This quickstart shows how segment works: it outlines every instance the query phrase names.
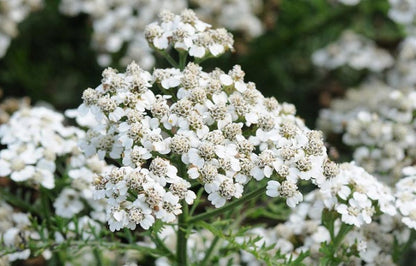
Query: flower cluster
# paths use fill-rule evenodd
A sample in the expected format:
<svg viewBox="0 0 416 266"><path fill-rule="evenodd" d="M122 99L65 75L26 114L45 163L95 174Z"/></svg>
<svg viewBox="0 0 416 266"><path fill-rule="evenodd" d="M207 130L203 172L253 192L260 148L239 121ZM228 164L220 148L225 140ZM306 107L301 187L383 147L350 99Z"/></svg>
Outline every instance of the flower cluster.
<svg viewBox="0 0 416 266"><path fill-rule="evenodd" d="M242 244L256 238L255 246L236 254L220 258L220 262L231 260L237 263L245 263L249 265L261 265L261 261L249 252L257 248L273 246L268 252L272 256L277 253L282 254L281 263L297 257L303 252L311 252L303 263L315 265L322 256L321 245L326 242L326 246L332 241L330 229L322 223L324 215L328 216L331 211L337 215L333 224L334 233L339 232L342 224L355 224L342 242L342 247L336 251L341 258L344 248L348 250L350 254L348 258L359 264L363 262L368 263L374 263L389 262L389 266L394 264L391 257L395 240L402 245L408 241L411 231L397 220L392 191L367 173L363 169L352 164L343 164L333 177L322 183L321 187L307 194L304 201L295 207L286 221L270 228L254 228L245 232L244 236L237 236L235 242ZM190 237L189 253L193 255L193 262L201 261L205 250L209 247L214 239L212 233L203 230L198 232L193 232ZM160 235L170 249L175 251L174 232L171 228L166 228ZM167 262L166 258L161 258L156 261L162 265ZM225 242L221 244L225 249L229 243Z"/></svg>
<svg viewBox="0 0 416 266"><path fill-rule="evenodd" d="M149 69L154 66L155 60L145 40L145 26L157 20L157 16L161 10L167 10L171 12L178 13L188 6L187 1L181 0L159 0L145 1L141 0L135 1L112 1L104 3L99 1L73 0L62 0L60 7L61 12L69 16L73 16L83 13L89 14L93 22L93 45L99 53L98 61L101 66L108 66L112 62L112 54L120 51L124 45L127 45L126 53L121 59L120 63L125 66L133 60L137 61L140 66L145 69ZM262 8L261 1L257 0L229 1L209 1L193 0L191 5L196 7L195 12L200 16L216 25L225 27L230 30L243 32L249 37L255 37L261 34L264 30L262 24L256 15ZM176 37L182 38L187 36L180 37L180 33L187 34L191 34L189 26L182 32L177 32ZM170 20L166 16L161 19ZM200 42L206 41L201 38ZM203 30L198 27L198 31Z"/></svg>
<svg viewBox="0 0 416 266"><path fill-rule="evenodd" d="M278 196L286 198L289 206L293 207L303 199L296 183L301 180L309 180L318 185L333 175L332 163L328 160L321 133L309 130L295 114L295 106L285 103L281 104L274 98L265 98L255 87L255 83L243 81L245 74L238 65L227 73L219 69L205 73L199 65L189 62L183 70L176 68L156 69L151 73L144 70L134 63L129 64L125 73L118 73L110 68L104 71L102 84L95 89L88 88L83 94L84 103L78 109L81 115L94 114L96 126L89 129L81 146L87 157L97 153L100 158L111 157L121 164L102 175L95 181L97 198L107 198L107 215L112 231L124 227L134 228L138 224L147 229L157 219L171 223L182 210L180 202L183 198L187 204L192 204L195 194L190 189L192 185L200 184L208 194L208 199L217 208L223 206L227 200L242 197L244 185L253 178L258 181L268 177L267 195L274 197ZM152 24L147 27L146 35L149 42L159 49L174 47L180 51L186 50L195 57L220 54L231 48L232 36L224 30L210 30L209 25L198 20L192 11L186 10L179 17L167 12L162 13L162 24Z"/></svg>
<svg viewBox="0 0 416 266"><path fill-rule="evenodd" d="M352 164L342 164L337 175L327 180L317 189L304 196L306 200L295 207L286 222L279 224L273 228L261 228L250 230L247 236L260 236L259 246L266 244L275 244L274 249L269 252L272 254L279 250L288 259L292 257L296 258L303 252L311 252L304 264L316 264L322 255L321 248L324 242L326 246L332 241L330 229L322 221L332 212L337 215L333 225L335 234L339 232L342 224L355 224L352 230L347 234L342 243L349 253L348 260L352 260L359 265L363 262L368 263L382 263L386 262L390 265L394 265L392 258L393 246L396 241L401 244L405 244L410 236L410 229L399 222L395 207L395 198L392 191L367 173L363 169ZM250 263L255 263L256 259L245 254L241 259L246 262L251 257ZM335 252L340 253L345 248L338 248ZM342 257L341 253L336 255Z"/></svg>
<svg viewBox="0 0 416 266"><path fill-rule="evenodd" d="M355 161L364 167L369 172L395 179L400 177L402 168L409 165L413 162L416 150L415 130L412 125L413 117L413 113L416 108L416 91L405 92L394 90L377 82L371 82L371 83L363 85L357 90L349 90L345 99L333 101L331 109L322 111L320 115L319 126L325 131L333 130L339 133L343 132L343 142L356 148L353 155Z"/></svg>
<svg viewBox="0 0 416 266"><path fill-rule="evenodd" d="M176 15L168 11L160 12L161 23L155 22L146 26L145 31L145 36L150 46L159 50L164 50L171 46L179 51L183 51L196 58L203 58L207 56L218 56L225 52L225 51L233 49L233 36L223 28L217 29L210 29L210 25L201 21L191 9L182 11L181 15Z"/></svg>
<svg viewBox="0 0 416 266"><path fill-rule="evenodd" d="M102 159L106 154L115 159L121 158L122 167L111 171L96 181L97 190L104 193L97 193L102 196L106 195L115 205L110 216L120 216L120 207L124 206L123 218L130 214L125 210L138 209L147 214L153 213L160 219L170 221L180 212L179 200L191 195L188 204L192 202L194 195L189 189L193 180L199 181L209 194L208 199L217 207L221 207L228 199L242 196L243 186L253 177L258 181L276 172L282 179L269 182L268 195L287 197L289 206L295 206L302 198L296 184L299 179L308 180L313 179L317 184L326 178L322 169L326 162L325 148L320 133L308 130L294 114L293 105L280 105L274 98L265 98L254 88L254 84L243 82L244 72L237 66L227 74L219 70L209 73L203 72L198 65L190 63L182 72L178 69L156 69L152 75L132 63L125 74L118 74L108 68L104 73L103 84L95 89L87 89L84 93L84 103L80 108L80 112L91 111L100 122L98 127L90 129L82 146L87 155L98 153ZM148 88L156 85L171 95L156 95ZM138 195L129 207L128 191L133 191ZM149 215L148 221L154 221Z"/></svg>
<svg viewBox="0 0 416 266"><path fill-rule="evenodd" d="M261 241L269 244L273 243L277 244L272 252L278 250L288 258L292 257L296 258L303 252L310 252L309 256L302 262L308 265L316 265L322 258L322 243L326 246L331 242L330 230L322 224L322 215L328 215L328 212L322 212L324 205L321 194L317 189L305 196L305 201L298 205L292 212L287 221L271 228L264 228L253 230L255 234L262 237ZM348 252L348 262L354 262L354 265L360 265L363 263L377 265L395 265L392 257L395 241L400 244L404 244L408 241L410 234L410 230L399 223L396 218L389 215L382 215L373 221L358 228L354 227L345 237L334 255L341 258ZM338 233L342 225L340 218L334 221L334 232Z"/></svg>
<svg viewBox="0 0 416 266"><path fill-rule="evenodd" d="M372 216L379 212L392 216L396 215L395 200L391 189L366 172L363 168L357 166L352 163L344 163L339 168L339 173L331 179L326 180L320 187L320 193L325 207L329 209L333 209L341 215L341 219L343 223L360 227L364 224L369 224L372 220Z"/></svg>
<svg viewBox="0 0 416 266"><path fill-rule="evenodd" d="M416 93L413 87L416 81L413 72L416 44L412 38L407 38L401 45L394 67L387 72L386 82L376 78L372 78L355 89L348 90L344 98L332 101L330 109L322 110L318 122L318 127L325 132L334 132L338 134L343 134L343 143L355 148L353 156L356 162L370 172L391 182L401 177L403 168L412 164L416 157L416 146L414 120L414 113L416 109Z"/></svg>
<svg viewBox="0 0 416 266"><path fill-rule="evenodd" d="M74 16L83 13L90 15L92 20L93 30L93 45L99 54L98 61L100 65L107 66L112 62L111 54L120 51L125 43L127 44L127 50L125 55L121 60L122 64L126 65L135 59L143 68L150 69L154 64L154 59L144 37L144 29L146 25L157 19L157 14L164 9L170 10L173 12L178 12L186 8L186 1L182 0L156 0L146 1L142 0L134 1L129 1L125 0L119 1L103 1L69 0L63 0L60 5L60 9L62 13L70 16Z"/></svg>
<svg viewBox="0 0 416 266"><path fill-rule="evenodd" d="M332 70L344 65L347 65L354 69L360 70L363 69L367 69L374 72L380 72L392 65L394 61L390 54L384 50L376 47L373 41L357 34L351 31L345 31L338 40L321 49L314 52L312 56L312 60L315 65Z"/></svg>
<svg viewBox="0 0 416 266"><path fill-rule="evenodd" d="M0 58L4 56L10 44L12 38L16 37L18 34L18 24L22 21L32 12L39 9L43 5L43 0L0 0L0 21L1 19L0 28Z"/></svg>
<svg viewBox="0 0 416 266"><path fill-rule="evenodd" d="M63 123L64 116L45 107L34 107L32 108L23 108L15 112L7 123L0 126L0 132L1 144L7 145L7 148L0 151L0 176L9 176L14 182L25 182L30 185L40 186L50 189L54 188L55 184L54 173L56 169L56 162L59 157L66 155L77 149L78 138L84 133L75 127L64 127Z"/></svg>
<svg viewBox="0 0 416 266"><path fill-rule="evenodd" d="M66 117L74 118L81 127L65 126L63 115L45 107L30 107L28 102L11 101L0 105L0 227L0 265L42 253L43 259L52 258L50 250L63 254L81 246L80 255L70 261L74 264L138 263L150 253L156 265L186 265L190 263L229 265L298 264L334 264L346 262L356 265L395 265L414 241L416 225L416 120L416 101L414 64L416 60L416 40L410 36L401 44L395 62L389 53L376 47L374 42L350 32L344 33L340 40L315 53L313 59L320 66L331 70L346 64L353 68L371 70L370 78L356 89L348 91L345 99L332 101L332 109L322 111L319 126L329 132L341 133L343 142L356 148L353 155L356 162L337 164L328 158L321 131L308 129L292 104L278 102L274 97L264 97L254 83L245 81L245 73L238 64L227 71L216 68L206 71L199 63L233 49L233 36L223 28L215 29L199 19L193 10L184 10L179 15L166 10L159 13L160 22L153 22L155 12L160 6L186 2L126 1L63 1L62 10L74 14L82 12L94 14L94 27L100 28L103 53L118 51L139 28L144 34L140 39L170 62L171 68L156 68L147 72L151 58L141 67L133 61L123 73L109 67L103 71L101 84L83 92L81 105L75 110L67 110ZM207 15L219 18L228 13L229 27L244 28L244 17L258 1L218 1L217 5L228 7L220 11L216 4L202 0L192 0L194 4L206 7ZM261 204L253 200L263 194L271 197ZM151 6L150 11L132 5L141 3ZM152 23L145 27L139 23L142 16ZM259 216L268 225L256 228ZM339 0L347 4L356 4L360 0ZM382 183L377 177L388 177L389 184ZM131 27L123 32L123 23ZM60 263L60 256L52 256Z"/></svg>

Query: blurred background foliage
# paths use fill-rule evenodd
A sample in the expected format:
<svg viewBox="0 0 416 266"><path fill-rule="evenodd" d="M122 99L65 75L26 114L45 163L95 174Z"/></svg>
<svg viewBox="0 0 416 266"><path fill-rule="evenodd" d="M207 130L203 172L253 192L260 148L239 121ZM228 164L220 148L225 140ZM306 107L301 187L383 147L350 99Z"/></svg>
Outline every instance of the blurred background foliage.
<svg viewBox="0 0 416 266"><path fill-rule="evenodd" d="M329 72L322 71L311 64L311 54L316 50L337 39L343 30L349 28L376 41L378 45L394 53L396 47L404 34L401 28L387 17L388 4L387 0L365 0L356 6L346 6L330 0L265 0L264 20L269 30L262 36L246 42L241 38L236 39L236 53L206 62L204 66L208 68L219 67L225 70L229 69L235 64L240 64L246 73L246 79L256 83L258 89L268 96L275 96L280 102L285 101L295 104L301 117L305 119L308 125L313 127L320 108L328 106L332 98L341 96L348 87L358 84L365 78L366 72L345 67ZM4 58L0 59L0 84L5 96L29 96L34 103L41 101L49 102L59 110L75 107L80 104L82 91L88 87L95 87L100 81L103 68L97 64L95 51L91 48L91 22L86 15L70 18L58 13L59 0L46 0L45 8L32 14L19 25L19 36L14 39ZM111 65L123 72L123 66ZM121 57L122 51L113 58Z"/></svg>

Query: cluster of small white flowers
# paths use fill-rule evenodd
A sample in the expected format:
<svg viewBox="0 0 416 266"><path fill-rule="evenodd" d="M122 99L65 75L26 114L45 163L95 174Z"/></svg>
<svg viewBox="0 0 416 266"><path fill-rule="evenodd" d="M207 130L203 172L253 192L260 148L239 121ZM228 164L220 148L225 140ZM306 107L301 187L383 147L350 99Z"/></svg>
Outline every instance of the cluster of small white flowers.
<svg viewBox="0 0 416 266"><path fill-rule="evenodd" d="M333 132L344 135L342 139L344 143L355 148L353 155L354 160L368 171L384 179L390 183L400 178L403 167L411 165L416 157L416 132L414 114L416 110L416 91L410 86L409 75L405 74L399 77L399 68L393 68L390 73L390 77L395 76L390 81L401 90L396 90L382 82L374 80L367 82L355 89L348 90L344 98L332 101L330 109L321 110L317 126L326 133Z"/></svg>
<svg viewBox="0 0 416 266"><path fill-rule="evenodd" d="M363 168L357 166L352 163L345 163L339 166L339 173L332 178L325 181L320 187L320 191L325 207L329 209L333 209L341 215L341 219L343 223L350 224L359 227L365 224L371 223L373 215L377 212L381 212L392 216L396 215L395 199L390 188L379 181L374 177L366 172Z"/></svg>
<svg viewBox="0 0 416 266"><path fill-rule="evenodd" d="M374 72L380 72L393 65L394 61L391 55L383 49L377 47L372 40L348 30L346 30L338 40L328 45L324 48L318 50L313 53L312 58L313 63L317 66L332 70L344 65L347 65L352 68L358 70L367 69Z"/></svg>
<svg viewBox="0 0 416 266"><path fill-rule="evenodd" d="M0 58L4 56L9 46L12 39L18 35L18 24L24 20L30 13L41 8L44 0L0 0Z"/></svg>
<svg viewBox="0 0 416 266"><path fill-rule="evenodd" d="M179 51L185 51L195 58L203 58L207 56L218 56L233 48L233 36L223 28L215 29L210 29L211 25L208 24L201 21L192 10L188 9L183 11L180 15L176 15L167 10L160 13L161 23L155 22L146 26L145 31L145 36L150 46L159 50L165 50L170 46Z"/></svg>
<svg viewBox="0 0 416 266"><path fill-rule="evenodd" d="M0 264L7 265L11 262L18 260L22 260L26 259L31 255L31 251L27 244L30 239L38 239L40 238L39 234L31 229L31 224L28 214L16 211L8 204L0 198L0 243L1 251L10 250L15 250L17 251L0 257ZM46 258L50 257L50 253L47 249L42 255Z"/></svg>
<svg viewBox="0 0 416 266"><path fill-rule="evenodd" d="M343 223L356 225L343 240L335 256L342 256L342 249L350 253L348 260L357 265L364 263L375 265L395 265L392 256L395 243L403 246L410 239L410 229L400 222L400 215L396 213L395 204L399 207L391 190L361 168L356 166L352 162L338 166L334 164L327 166L327 172L332 172L331 177L323 182L320 187L307 194L304 201L296 206L286 221L270 228L254 228L246 232L244 236L235 238L237 243L247 243L248 239L261 238L254 244L259 248L266 246L275 245L269 252L272 257L277 251L286 258L275 262L280 263L297 258L302 252L310 252L308 256L303 262L307 265L314 265L318 263L322 255L321 251L322 243L331 241L330 231L322 224L322 215L327 215L327 211L339 213L334 225L334 234L338 233ZM197 262L203 259L205 251L214 239L213 235L205 230L191 233L188 253L192 254L193 262ZM236 264L259 265L264 263L247 251L242 251L220 259L220 263L231 260ZM173 252L176 248L175 231L169 227L160 233L160 237ZM408 210L412 208L410 203L414 197L413 193L411 197L404 196ZM169 265L168 260L164 258L159 258L156 265ZM409 169L409 173L415 175L416 169ZM415 193L414 180L410 187ZM141 245L150 245L148 240ZM226 248L227 240L221 244ZM402 186L409 187L408 182Z"/></svg>
<svg viewBox="0 0 416 266"><path fill-rule="evenodd" d="M365 263L367 265L398 265L393 261L394 247L395 244L404 245L409 240L410 234L410 230L401 223L395 215L394 217L387 215L381 215L378 219L367 225L365 225L360 228L354 228L345 238L343 242L347 249L347 251L352 250L358 253L348 259L352 261L357 265L361 265Z"/></svg>
<svg viewBox="0 0 416 266"><path fill-rule="evenodd" d="M108 203L107 216L112 231L124 227L135 228L137 223L147 230L157 218L171 223L181 211L180 199L192 204L195 195L190 189L192 183L200 183L208 194L208 198L216 208L223 206L227 200L241 197L244 185L253 177L257 182L266 177L272 179L268 184L266 194L272 197L285 197L289 206L293 207L303 199L297 185L299 180L309 180L318 185L334 173L325 170L331 163L327 158L321 132L309 130L295 114L295 106L285 103L279 104L275 98L266 98L257 90L252 82L244 82L244 73L238 65L227 73L219 69L205 73L199 65L190 62L182 71L175 68L155 69L152 74L131 63L124 74L109 68L104 71L102 83L95 89L88 88L83 94L84 103L78 109L81 115L94 114L96 126L88 130L80 148L89 156L97 153L100 158L108 157L118 160L122 167L108 171L96 180L97 198L106 198ZM224 30L209 30L209 25L198 20L192 11L186 10L179 17L163 11L164 23L147 26L148 41L160 49L171 46L203 56L209 53L217 55L231 48L232 36ZM156 96L151 89L164 92ZM175 29L170 31L163 30L164 26ZM197 41L202 35L204 42Z"/></svg>
<svg viewBox="0 0 416 266"><path fill-rule="evenodd" d="M171 12L177 13L186 8L189 4L184 0L138 0L132 1L128 0L108 1L72 0L63 0L60 5L61 12L69 16L73 16L83 13L91 15L93 27L93 45L99 53L98 63L103 66L107 66L111 64L113 54L120 51L126 46L126 51L120 62L122 65L126 65L133 60L137 61L142 68L149 69L154 66L155 60L145 40L145 26L157 20L157 16L161 10L168 10ZM222 26L234 31L242 32L249 37L255 37L260 35L264 30L261 22L256 15L262 10L262 2L258 0L228 1L215 1L195 0L190 4L194 7L197 14L217 26ZM194 35L191 28L185 27L175 34L175 38L186 38L186 34ZM201 24L199 23L196 31L202 31ZM199 42L206 42L202 36ZM163 18L169 20L168 15Z"/></svg>
<svg viewBox="0 0 416 266"><path fill-rule="evenodd" d="M261 238L254 244L258 247L275 245L269 252L272 257L277 251L286 258L276 262L282 264L290 259L295 259L303 252L310 252L309 256L302 262L308 265L314 265L318 263L322 255L320 250L322 243L331 241L330 233L322 223L322 216L325 209L335 210L334 201L341 201L348 205L357 198L354 194L362 194L380 205L388 201L388 207L390 214L394 204L391 193L385 193L385 188L375 178L371 177L360 168L350 164L341 165L341 170L337 176L328 180L323 184L321 189L316 189L305 196L305 200L294 208L287 221L270 228L254 228L246 232L245 235L236 239L236 243L245 243L250 239ZM372 263L382 266L384 261L389 265L395 265L392 260L393 246L394 241L403 244L407 242L410 236L410 230L401 224L396 217L389 214L383 214L368 223L362 224L358 227L354 227L347 235L341 244L353 254L354 250L357 256L350 256L347 260L354 261L358 266L362 263ZM206 250L214 239L213 235L205 230L191 233L188 253L192 254L193 262L201 261ZM263 262L247 251L242 251L220 259L220 263L231 259L235 264L263 265ZM167 228L159 235L173 252L176 247L174 230ZM341 222L345 223L343 215L339 214L341 218L335 221L335 234L340 230ZM157 259L157 265L168 265L168 260L164 258ZM354 212L353 208L357 204L351 204L350 211ZM362 184L361 180L368 180L366 184ZM227 240L222 245L227 247Z"/></svg>
<svg viewBox="0 0 416 266"><path fill-rule="evenodd" d="M347 247L350 253L356 251L357 257L349 255L348 260L358 265L362 263L372 263L376 265L395 265L392 260L393 245L396 240L400 245L406 243L410 236L410 230L401 224L395 212L393 195L389 188L383 185L374 178L366 173L363 169L351 164L340 165L340 172L336 177L329 179L323 183L320 189L316 189L305 196L305 200L294 208L286 222L279 224L273 228L262 228L249 231L248 236L252 235L261 237L259 244L276 244L271 254L278 250L288 258L297 258L301 252L310 252L309 256L302 262L308 265L316 265L322 255L320 251L322 242L330 242L331 238L328 229L322 225L322 215L326 215L324 210L332 210L338 212L341 218L335 221L335 234L340 230L341 222L349 224L355 223L355 227L346 235L342 245ZM256 259L246 254L241 259L251 265L256 265ZM365 216L373 218L366 221Z"/></svg>
<svg viewBox="0 0 416 266"><path fill-rule="evenodd" d="M343 133L343 142L348 145L356 147L353 155L356 162L370 172L387 178L391 182L400 177L402 168L409 165L413 162L416 155L416 137L413 114L416 109L416 91L407 91L394 90L378 82L372 82L362 86L358 89L348 91L345 99L332 101L331 109L323 110L320 114L320 118L318 124L320 128L327 132L333 131L339 133Z"/></svg>
<svg viewBox="0 0 416 266"><path fill-rule="evenodd" d="M217 26L222 26L228 29L228 30L242 32L246 37L251 38L259 36L265 31L262 23L258 16L258 15L263 9L263 0L222 0L218 1L200 0L191 0L192 4L197 6L195 11L203 20L208 22Z"/></svg>
<svg viewBox="0 0 416 266"><path fill-rule="evenodd" d="M300 253L309 251L310 255L302 262L308 265L314 265L318 263L321 256L320 248L322 243L331 241L330 234L327 228L322 225L322 212L325 207L324 198L319 190L315 190L305 196L305 201L298 205L293 211L285 223L282 223L273 228L266 228L262 234L260 235L266 243L277 243L275 248L287 257L297 258ZM343 241L341 246L346 247L350 254L348 258L348 262L354 262L354 265L360 265L363 263L367 263L375 265L395 265L392 260L393 245L396 240L401 244L406 243L410 236L410 230L399 223L396 217L384 214L371 222L360 227L354 227L346 236ZM339 231L341 224L341 219L335 220L335 234ZM340 247L337 252L342 250ZM355 253L357 256L351 255Z"/></svg>
<svg viewBox="0 0 416 266"><path fill-rule="evenodd" d="M58 157L68 154L77 149L77 142L84 132L74 127L65 127L63 124L64 116L52 110L45 107L34 107L32 108L24 108L15 112L7 123L0 126L0 134L1 144L5 145L8 147L0 151L0 176L7 176L16 182L25 182L30 185L40 186L50 189L54 188L55 184L54 173L56 169L56 161Z"/></svg>
<svg viewBox="0 0 416 266"><path fill-rule="evenodd" d="M339 166L333 164L325 169L332 173L332 177L324 181L319 188L305 196L305 200L294 208L286 222L280 224L273 228L262 228L249 231L246 237L259 235L262 239L258 242L258 246L276 244L271 254L278 250L288 258L297 258L301 252L309 251L310 255L303 262L308 265L316 264L322 254L320 252L321 244L331 240L329 230L323 226L322 221L323 210L328 210L337 212L340 218L335 221L335 232L339 231L341 223L354 224L354 229L347 236L343 243L351 248L359 242L363 246L359 252L359 257L349 259L359 262L373 263L386 261L391 262L392 247L395 237L402 244L406 242L410 234L409 230L401 226L399 231L395 222L396 216L395 199L390 189L375 178L367 173L363 169L352 164L343 164ZM257 261L251 254L243 253L241 260L255 266ZM381 212L382 216L377 218Z"/></svg>
<svg viewBox="0 0 416 266"><path fill-rule="evenodd" d="M333 132L339 134L343 134L343 142L348 145L354 147L354 160L368 171L380 177L391 183L401 177L403 168L412 164L416 157L416 137L414 113L416 109L416 92L414 88L416 81L415 77L416 41L414 37L408 37L400 44L394 66L386 72L384 77L372 77L357 88L348 90L344 98L332 101L330 109L322 110L318 121L318 127L327 133ZM384 78L386 82L379 79Z"/></svg>

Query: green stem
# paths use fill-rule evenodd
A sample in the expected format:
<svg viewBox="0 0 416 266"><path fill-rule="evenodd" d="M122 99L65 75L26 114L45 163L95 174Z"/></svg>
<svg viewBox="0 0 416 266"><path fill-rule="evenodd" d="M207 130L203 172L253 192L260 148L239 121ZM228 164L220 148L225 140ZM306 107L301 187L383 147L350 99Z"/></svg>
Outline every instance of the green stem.
<svg viewBox="0 0 416 266"><path fill-rule="evenodd" d="M103 261L102 261L100 249L99 251L98 247L97 247L93 249L93 253L96 260L96 265L103 265Z"/></svg>
<svg viewBox="0 0 416 266"><path fill-rule="evenodd" d="M264 185L259 188L234 201L220 208L200 214L195 216L188 219L188 223L191 224L201 220L204 220L208 218L214 217L221 214L242 204L263 194L266 187L266 185Z"/></svg>
<svg viewBox="0 0 416 266"><path fill-rule="evenodd" d="M185 51L180 51L179 54L179 66L180 70L183 70L185 68L187 56L187 52Z"/></svg>
<svg viewBox="0 0 416 266"><path fill-rule="evenodd" d="M409 254L407 254L412 246L416 238L416 232L415 230L411 230L411 233L408 240L405 244L394 250L393 255L393 261L399 265L405 265L406 259L407 258ZM398 245L396 241L395 245Z"/></svg>
<svg viewBox="0 0 416 266"><path fill-rule="evenodd" d="M178 222L177 243L177 265L180 266L186 266L187 264L187 236L188 226L187 222L188 214L188 205L183 200L182 207L182 213L179 217Z"/></svg>
<svg viewBox="0 0 416 266"><path fill-rule="evenodd" d="M215 237L206 253L203 260L200 264L202 266L206 265L210 258L217 244L220 239L218 236L215 236Z"/></svg>
<svg viewBox="0 0 416 266"><path fill-rule="evenodd" d="M344 238L348 233L349 231L353 229L353 225L346 224L342 223L341 227L337 235L333 241L333 250L336 251Z"/></svg>
<svg viewBox="0 0 416 266"><path fill-rule="evenodd" d="M69 249L75 251L87 246L98 249L101 248L106 248L112 250L136 250L153 257L159 257L167 255L164 251L140 245L133 243L132 244L113 241L106 242L104 241L74 240L70 239L62 243L57 243L53 240L45 241L33 241L28 245L31 250L36 251L48 249L52 251L56 251L56 253L61 250L67 251ZM19 251L19 249L15 247L13 248L4 246L0 244L0 257ZM42 243L38 246L37 243Z"/></svg>
<svg viewBox="0 0 416 266"><path fill-rule="evenodd" d="M165 244L159 237L156 232L154 235L155 236L151 236L152 240L156 245L159 248L157 249L163 250L164 253L169 254L166 256L170 259L175 259L175 255L169 250Z"/></svg>
<svg viewBox="0 0 416 266"><path fill-rule="evenodd" d="M201 266L207 265L214 251L218 245L221 245L222 240L217 234L214 239L211 243L201 263ZM242 214L243 215L238 215L234 221L230 227L229 225L229 230L233 230L240 225L241 221L245 219L246 215ZM226 213L226 219L230 219L235 213L240 213L241 208L235 208Z"/></svg>
<svg viewBox="0 0 416 266"><path fill-rule="evenodd" d="M197 193L196 199L195 200L193 204L189 213L190 217L191 216L195 213L194 212L199 204L202 200L201 199L202 193L205 191L203 186L202 186Z"/></svg>
<svg viewBox="0 0 416 266"><path fill-rule="evenodd" d="M337 265L341 263L341 259L337 257L338 250L342 242L345 237L355 226L343 223L342 222L339 230L337 234L335 234L335 222L338 218L338 214L334 211L324 210L322 219L322 223L328 230L330 234L331 240L327 245L326 249L322 249L324 256L320 261L320 265Z"/></svg>
<svg viewBox="0 0 416 266"><path fill-rule="evenodd" d="M202 58L195 58L195 63L199 65L208 59L214 58L215 57L211 55L207 55L209 56L206 56Z"/></svg>
<svg viewBox="0 0 416 266"><path fill-rule="evenodd" d="M40 191L41 200L42 208L44 214L44 218L46 219L47 228L50 229L51 227L51 219L52 215L50 207L50 203L48 195L48 190L41 188ZM50 230L47 231L51 232Z"/></svg>
<svg viewBox="0 0 416 266"><path fill-rule="evenodd" d="M173 67L178 68L179 68L179 66L175 60L164 50L157 50L156 48L156 51L166 59Z"/></svg>

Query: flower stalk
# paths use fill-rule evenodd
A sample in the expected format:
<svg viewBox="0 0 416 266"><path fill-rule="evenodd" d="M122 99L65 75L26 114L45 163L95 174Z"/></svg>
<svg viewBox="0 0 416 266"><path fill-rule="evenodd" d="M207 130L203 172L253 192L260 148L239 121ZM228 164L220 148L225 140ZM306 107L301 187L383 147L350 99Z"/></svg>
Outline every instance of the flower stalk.
<svg viewBox="0 0 416 266"><path fill-rule="evenodd" d="M177 242L177 265L187 265L187 236L188 226L189 226L187 222L188 212L188 208L187 204L183 202L182 204L183 210L182 208L183 213L179 215L178 220Z"/></svg>

